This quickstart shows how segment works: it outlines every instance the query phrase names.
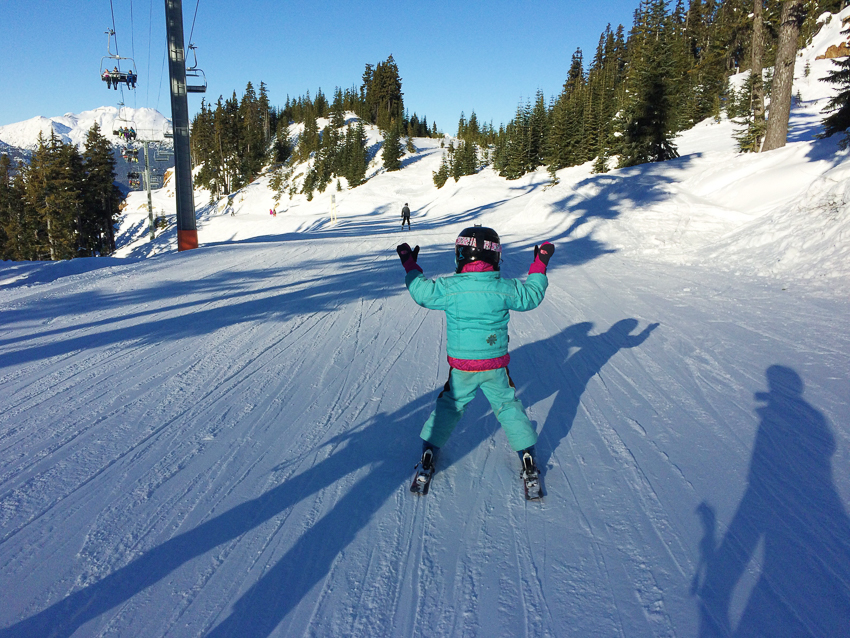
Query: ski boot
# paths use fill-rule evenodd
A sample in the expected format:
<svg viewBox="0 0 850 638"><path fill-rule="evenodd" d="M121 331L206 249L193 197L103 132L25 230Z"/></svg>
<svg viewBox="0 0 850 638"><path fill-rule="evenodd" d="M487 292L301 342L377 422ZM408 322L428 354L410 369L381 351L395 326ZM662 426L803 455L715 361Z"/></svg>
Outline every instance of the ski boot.
<svg viewBox="0 0 850 638"><path fill-rule="evenodd" d="M534 449L531 447L518 452L522 465L521 475L524 485L525 498L528 500L537 500L542 498L543 494L539 471L534 460Z"/></svg>
<svg viewBox="0 0 850 638"><path fill-rule="evenodd" d="M431 480L435 471L435 460L436 452L439 448L424 442L422 456L419 462L415 467L415 473L413 481L410 488L411 492L423 495L428 494Z"/></svg>

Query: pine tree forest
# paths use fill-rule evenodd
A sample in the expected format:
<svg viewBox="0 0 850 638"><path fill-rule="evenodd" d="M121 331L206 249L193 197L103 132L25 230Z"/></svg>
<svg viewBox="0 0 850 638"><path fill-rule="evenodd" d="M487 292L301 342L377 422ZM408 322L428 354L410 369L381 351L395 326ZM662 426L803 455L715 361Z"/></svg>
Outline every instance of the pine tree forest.
<svg viewBox="0 0 850 638"><path fill-rule="evenodd" d="M48 140L40 135L30 163L14 166L7 155L0 156L0 256L5 260L54 260L107 255L115 250L114 226L117 220L122 195L115 183L115 163L109 143L95 124L88 133L82 155L73 144L63 144L53 133Z"/></svg>
<svg viewBox="0 0 850 638"><path fill-rule="evenodd" d="M458 158L471 155L462 147L474 145L482 163L491 162L494 169L509 180L546 165L554 178L558 169L593 161L596 172L678 157L674 137L707 117L720 117L723 112L739 124L739 144L741 151L759 151L765 130L764 96L770 96L772 78L761 70L773 67L780 36L782 0L675 0L641 0L630 30L608 26L600 36L595 52L587 64L580 48L572 55L561 92L547 101L539 90L534 99L519 103L514 119L495 130L490 126L480 126L474 113L467 122L461 114L458 135L461 147L448 146L440 170L434 173L434 182L439 188L450 178L473 173L480 168ZM805 45L815 33L817 17L825 11L837 12L842 7L842 0L797 0L800 19L798 47ZM728 80L732 75L758 68L741 92L731 89ZM840 70L834 74L836 84L846 81ZM841 96L833 105L836 109L843 105Z"/></svg>
<svg viewBox="0 0 850 638"><path fill-rule="evenodd" d="M402 153L402 138L437 136L436 124L429 127L427 118L405 112L399 68L391 55L378 65L366 64L360 86L347 89L335 88L331 100L319 89L313 97L309 94L293 99L287 97L284 107L277 109L269 105L266 86L261 82L258 94L249 81L241 100L235 93L227 100L220 97L214 108L204 102L192 125L192 160L194 166L201 166L194 184L207 188L214 199L234 192L257 177L265 166L273 166L271 186L275 190L277 203L286 194L289 198L301 192L311 199L315 189L322 193L334 180L341 187L343 178L350 188L363 183L370 158L366 146L365 122L378 126L385 134L384 159L387 170L398 170ZM309 164L303 179L296 188L291 166L294 161ZM345 113L355 113L356 119L347 121ZM329 122L320 130L318 122L321 118Z"/></svg>

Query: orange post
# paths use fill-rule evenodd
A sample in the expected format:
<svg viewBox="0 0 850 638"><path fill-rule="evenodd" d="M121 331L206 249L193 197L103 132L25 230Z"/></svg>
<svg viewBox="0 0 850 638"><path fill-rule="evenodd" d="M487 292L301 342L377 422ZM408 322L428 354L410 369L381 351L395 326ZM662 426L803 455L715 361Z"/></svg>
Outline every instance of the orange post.
<svg viewBox="0 0 850 638"><path fill-rule="evenodd" d="M178 240L178 251L190 250L198 247L198 241L197 230L177 230Z"/></svg>

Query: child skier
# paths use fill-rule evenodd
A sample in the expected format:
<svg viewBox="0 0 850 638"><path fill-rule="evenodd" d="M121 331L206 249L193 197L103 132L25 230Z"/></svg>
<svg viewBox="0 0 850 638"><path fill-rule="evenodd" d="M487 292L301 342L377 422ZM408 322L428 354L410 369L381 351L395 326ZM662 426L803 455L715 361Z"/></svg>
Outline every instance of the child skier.
<svg viewBox="0 0 850 638"><path fill-rule="evenodd" d="M492 229L476 225L462 231L455 242L456 275L432 280L426 279L417 261L419 246L412 249L405 243L396 248L406 272L405 283L414 301L425 308L445 311L447 320L447 353L451 374L436 402L436 407L421 430L424 450L410 491L427 494L438 449L444 445L479 388L484 392L512 447L521 457L527 499L538 498L542 495L534 455L537 434L515 394L515 389L508 372L508 334L509 310L526 311L537 307L543 299L548 282L545 272L555 246L547 242L534 248L534 258L526 282L500 278L501 248L499 235Z"/></svg>

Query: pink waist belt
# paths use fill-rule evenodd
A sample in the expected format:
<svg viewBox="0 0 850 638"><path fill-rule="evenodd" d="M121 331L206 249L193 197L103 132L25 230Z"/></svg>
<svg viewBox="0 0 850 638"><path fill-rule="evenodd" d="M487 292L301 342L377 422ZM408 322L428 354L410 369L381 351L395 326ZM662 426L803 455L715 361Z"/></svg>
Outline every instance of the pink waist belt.
<svg viewBox="0 0 850 638"><path fill-rule="evenodd" d="M498 369L503 367L507 367L510 361L510 355L506 354L500 357L489 359L473 360L463 359L459 359L448 356L447 359L451 367L458 370L468 372L478 372Z"/></svg>

